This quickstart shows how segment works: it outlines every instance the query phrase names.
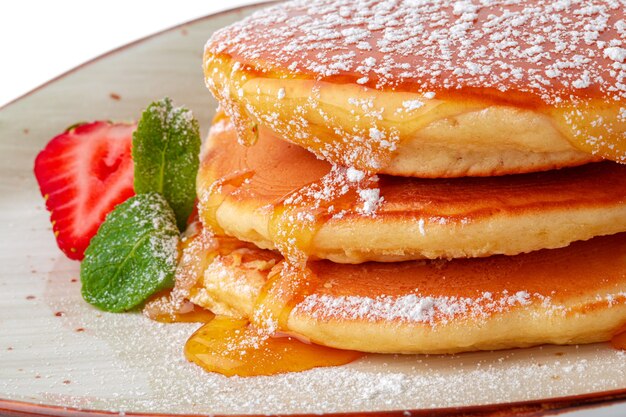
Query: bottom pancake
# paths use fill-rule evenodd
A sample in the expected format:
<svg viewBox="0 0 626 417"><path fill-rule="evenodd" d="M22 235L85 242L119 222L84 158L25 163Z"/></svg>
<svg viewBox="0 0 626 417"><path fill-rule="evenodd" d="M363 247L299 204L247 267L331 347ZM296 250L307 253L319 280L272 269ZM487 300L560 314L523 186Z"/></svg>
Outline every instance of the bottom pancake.
<svg viewBox="0 0 626 417"><path fill-rule="evenodd" d="M287 319L281 331L293 332L321 345L367 352L396 353L444 353L524 347L541 344L574 344L604 341L623 330L626 323L626 233L575 243L565 248L539 251L527 254L473 259L429 260L395 263L336 264L328 261L308 262L309 275L305 285L279 300L268 295L267 283L281 276L278 272L283 264L279 254L228 238L216 238L200 232L193 239L211 239L211 245L187 245L178 275L184 277L190 301L222 315L251 318L263 303L284 306ZM193 270L203 263L203 272ZM217 248L221 241L225 250Z"/></svg>

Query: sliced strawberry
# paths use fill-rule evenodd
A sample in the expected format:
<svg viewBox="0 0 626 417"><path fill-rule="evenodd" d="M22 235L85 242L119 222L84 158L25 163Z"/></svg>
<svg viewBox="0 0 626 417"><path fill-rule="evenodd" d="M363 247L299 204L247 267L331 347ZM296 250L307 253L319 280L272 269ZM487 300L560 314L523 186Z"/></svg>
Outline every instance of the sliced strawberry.
<svg viewBox="0 0 626 417"><path fill-rule="evenodd" d="M115 124L100 121L73 127L52 139L36 158L34 170L42 194L46 200L46 207L51 213L51 220L59 248L71 259L81 260L90 241L109 212L117 205L134 195L133 184L133 164L131 156L132 133L136 128L136 124Z"/></svg>

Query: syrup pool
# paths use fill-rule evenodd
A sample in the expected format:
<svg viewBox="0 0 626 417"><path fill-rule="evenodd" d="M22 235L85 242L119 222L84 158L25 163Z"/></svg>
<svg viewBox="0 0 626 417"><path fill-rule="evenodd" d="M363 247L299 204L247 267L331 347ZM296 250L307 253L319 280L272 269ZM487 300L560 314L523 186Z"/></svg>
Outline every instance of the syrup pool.
<svg viewBox="0 0 626 417"><path fill-rule="evenodd" d="M250 325L247 320L218 317L195 332L185 345L185 357L210 372L216 372L228 376L245 376L272 375L280 373L302 371L318 367L337 366L349 363L363 356L363 353L352 351L335 349L303 341L295 336L283 333L266 334L264 330Z"/></svg>

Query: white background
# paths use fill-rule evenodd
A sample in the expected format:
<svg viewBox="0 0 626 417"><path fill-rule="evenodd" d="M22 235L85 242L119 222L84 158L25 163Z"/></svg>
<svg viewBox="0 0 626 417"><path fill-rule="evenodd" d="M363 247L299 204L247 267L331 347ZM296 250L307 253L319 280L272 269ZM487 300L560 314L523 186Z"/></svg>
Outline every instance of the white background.
<svg viewBox="0 0 626 417"><path fill-rule="evenodd" d="M53 78L86 61L132 41L181 23L219 11L247 4L258 3L264 0L108 0L104 1L86 0L18 0L14 1L4 1L0 7L0 107Z"/></svg>

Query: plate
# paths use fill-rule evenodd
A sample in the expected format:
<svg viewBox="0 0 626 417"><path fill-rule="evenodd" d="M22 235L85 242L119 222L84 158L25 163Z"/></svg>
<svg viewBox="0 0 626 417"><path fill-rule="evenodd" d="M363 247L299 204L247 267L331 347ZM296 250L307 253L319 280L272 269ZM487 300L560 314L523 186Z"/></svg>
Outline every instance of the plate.
<svg viewBox="0 0 626 417"><path fill-rule="evenodd" d="M350 365L268 377L230 378L205 372L185 360L181 349L198 324L158 324L137 313L111 314L96 310L80 299L79 264L65 258L56 247L44 205L31 170L36 154L52 136L77 122L101 119L124 120L134 119L150 101L167 96L193 110L205 132L217 105L202 83L201 60L204 43L213 31L241 18L261 6L252 6L212 15L166 31L111 52L64 75L0 110L0 385L0 412L16 415L103 415L111 413L222 414L356 413L366 411L389 411L391 415L455 414L490 415L507 412L527 413L550 409L565 409L582 414L580 407L601 403L603 412L626 413L626 374L626 354L603 344L564 347L548 346L526 349L443 356L414 356L370 355Z"/></svg>

